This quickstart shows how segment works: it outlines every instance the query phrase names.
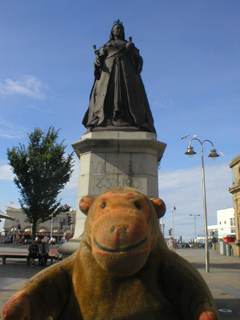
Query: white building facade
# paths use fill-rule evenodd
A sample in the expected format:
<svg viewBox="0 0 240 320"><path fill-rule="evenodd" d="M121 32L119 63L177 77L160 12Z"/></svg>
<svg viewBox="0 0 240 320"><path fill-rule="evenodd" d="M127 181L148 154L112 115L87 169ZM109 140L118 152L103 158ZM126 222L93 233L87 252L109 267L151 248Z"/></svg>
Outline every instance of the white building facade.
<svg viewBox="0 0 240 320"><path fill-rule="evenodd" d="M229 208L225 209L222 209L217 211L217 225L212 225L208 226L208 233L210 237L214 236L219 239L221 239L226 236L231 234L235 234L236 232L236 224L234 212L234 208Z"/></svg>

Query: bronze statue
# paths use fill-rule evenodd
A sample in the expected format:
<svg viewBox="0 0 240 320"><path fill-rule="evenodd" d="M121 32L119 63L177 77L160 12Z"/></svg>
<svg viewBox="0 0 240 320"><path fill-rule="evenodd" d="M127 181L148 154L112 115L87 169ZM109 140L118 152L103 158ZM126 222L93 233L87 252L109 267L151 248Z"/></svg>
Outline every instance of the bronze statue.
<svg viewBox="0 0 240 320"><path fill-rule="evenodd" d="M95 81L90 96L89 107L83 119L83 124L89 131L102 130L125 130L130 131L135 130L156 133L153 122L152 114L148 102L144 86L140 74L142 70L143 62L138 50L132 42L132 37L129 38L129 42L125 40L124 28L121 22L117 20L112 27L109 41L98 50L95 50L96 58L94 62L94 71Z"/></svg>

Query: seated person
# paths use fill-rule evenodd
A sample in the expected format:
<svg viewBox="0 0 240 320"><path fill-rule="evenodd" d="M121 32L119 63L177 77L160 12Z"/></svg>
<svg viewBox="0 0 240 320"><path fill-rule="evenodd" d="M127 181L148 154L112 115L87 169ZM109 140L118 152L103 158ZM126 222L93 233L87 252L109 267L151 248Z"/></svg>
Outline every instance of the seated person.
<svg viewBox="0 0 240 320"><path fill-rule="evenodd" d="M43 238L42 242L39 247L39 255L38 253L39 263L40 265L44 265L45 266L47 262L49 250L49 246L45 240Z"/></svg>
<svg viewBox="0 0 240 320"><path fill-rule="evenodd" d="M35 240L33 240L31 245L29 246L28 250L29 252L27 260L27 264L29 264L29 260L32 267L33 265L34 267L34 261L38 254L39 248Z"/></svg>

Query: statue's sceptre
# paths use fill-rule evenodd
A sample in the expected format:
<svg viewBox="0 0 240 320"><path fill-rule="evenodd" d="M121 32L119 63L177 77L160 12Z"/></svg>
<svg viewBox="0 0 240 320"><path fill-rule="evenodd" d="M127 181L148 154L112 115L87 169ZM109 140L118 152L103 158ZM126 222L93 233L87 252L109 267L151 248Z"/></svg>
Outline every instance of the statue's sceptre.
<svg viewBox="0 0 240 320"><path fill-rule="evenodd" d="M96 50L96 45L93 45L94 52L97 57L99 57L99 50Z"/></svg>

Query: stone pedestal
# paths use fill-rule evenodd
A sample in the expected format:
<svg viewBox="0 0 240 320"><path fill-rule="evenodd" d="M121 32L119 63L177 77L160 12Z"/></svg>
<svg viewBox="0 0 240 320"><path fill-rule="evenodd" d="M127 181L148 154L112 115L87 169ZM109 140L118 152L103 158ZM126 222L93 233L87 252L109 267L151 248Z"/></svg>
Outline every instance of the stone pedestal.
<svg viewBox="0 0 240 320"><path fill-rule="evenodd" d="M75 231L73 239L66 244L60 247L59 252L65 253L63 249L68 247L68 254L74 252L79 244L84 227L86 217L79 209L79 202L83 196L87 195L98 196L105 191L116 187L125 186L134 188L139 190L150 197L158 197L158 163L161 159L166 147L165 143L157 141L156 134L145 132L100 131L87 133L83 135L81 140L72 144L73 147L80 160L79 181L78 187L77 204Z"/></svg>

